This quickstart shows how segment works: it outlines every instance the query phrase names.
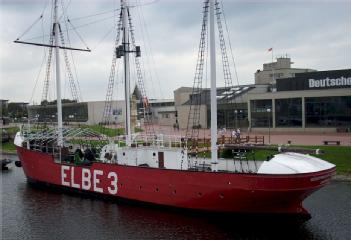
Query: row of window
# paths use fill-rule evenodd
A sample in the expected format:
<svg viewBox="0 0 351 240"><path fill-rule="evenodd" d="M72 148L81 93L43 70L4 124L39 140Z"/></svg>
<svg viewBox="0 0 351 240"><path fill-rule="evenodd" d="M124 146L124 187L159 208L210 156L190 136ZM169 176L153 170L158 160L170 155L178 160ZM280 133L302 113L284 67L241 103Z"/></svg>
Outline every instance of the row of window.
<svg viewBox="0 0 351 240"><path fill-rule="evenodd" d="M74 103L76 104L71 104L63 105L62 109L63 121L66 122L84 122L88 121L88 108L87 103ZM45 106L30 106L28 107L29 117L31 119L35 119L39 122L53 122L57 121L57 110L56 105L47 105Z"/></svg>
<svg viewBox="0 0 351 240"><path fill-rule="evenodd" d="M341 96L339 97L315 97L305 98L305 127L351 127L351 96ZM275 117L276 127L302 127L302 98L292 98L288 99L275 99ZM251 123L252 127L271 127L272 125L273 114L271 110L272 108L272 99L266 99L264 100L253 100L250 102L251 110Z"/></svg>

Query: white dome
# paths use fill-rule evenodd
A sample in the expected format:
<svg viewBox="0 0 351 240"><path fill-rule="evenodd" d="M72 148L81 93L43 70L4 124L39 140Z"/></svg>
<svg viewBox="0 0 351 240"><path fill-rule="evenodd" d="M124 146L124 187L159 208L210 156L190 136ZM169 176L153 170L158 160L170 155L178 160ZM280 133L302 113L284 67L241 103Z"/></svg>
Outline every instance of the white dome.
<svg viewBox="0 0 351 240"><path fill-rule="evenodd" d="M308 155L301 154L297 153L287 152L288 153L283 153L275 155L272 159L268 161L264 161L260 167L257 173L266 174L295 174L316 172L326 170L335 167L335 165L315 157Z"/></svg>

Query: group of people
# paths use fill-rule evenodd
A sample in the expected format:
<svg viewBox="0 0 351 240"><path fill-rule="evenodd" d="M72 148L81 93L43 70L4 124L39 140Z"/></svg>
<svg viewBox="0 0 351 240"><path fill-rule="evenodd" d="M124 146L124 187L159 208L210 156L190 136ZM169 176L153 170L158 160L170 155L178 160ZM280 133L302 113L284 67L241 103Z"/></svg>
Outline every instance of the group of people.
<svg viewBox="0 0 351 240"><path fill-rule="evenodd" d="M235 139L235 142L239 142L240 144L240 140L241 132L239 128L235 129L233 129L232 134L232 138Z"/></svg>
<svg viewBox="0 0 351 240"><path fill-rule="evenodd" d="M80 149L76 149L74 156L73 163L77 165L90 165L91 163L91 162L95 161L95 156L97 153L95 148L85 148L84 150L84 154L83 151Z"/></svg>
<svg viewBox="0 0 351 240"><path fill-rule="evenodd" d="M231 134L233 140L234 138L235 142L240 142L240 138L241 134L240 128L236 128L238 129L233 129L232 133ZM226 128L223 128L221 131L221 135L224 136L225 136L227 131Z"/></svg>

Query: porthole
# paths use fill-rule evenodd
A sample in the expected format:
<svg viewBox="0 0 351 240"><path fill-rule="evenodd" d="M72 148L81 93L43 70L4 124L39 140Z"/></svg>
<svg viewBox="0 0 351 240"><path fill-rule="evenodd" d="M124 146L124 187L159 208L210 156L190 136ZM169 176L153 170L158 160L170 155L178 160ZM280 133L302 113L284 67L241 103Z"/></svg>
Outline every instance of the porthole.
<svg viewBox="0 0 351 240"><path fill-rule="evenodd" d="M139 190L143 189L142 188L142 186L139 186Z"/></svg>
<svg viewBox="0 0 351 240"><path fill-rule="evenodd" d="M198 196L201 197L202 195L202 193L200 192L198 192Z"/></svg>
<svg viewBox="0 0 351 240"><path fill-rule="evenodd" d="M220 193L222 194L219 194L219 198L223 199L224 198L224 194Z"/></svg>
<svg viewBox="0 0 351 240"><path fill-rule="evenodd" d="M156 156L156 153L154 151L153 156Z"/></svg>
<svg viewBox="0 0 351 240"><path fill-rule="evenodd" d="M123 152L123 156L125 156L125 152Z"/></svg>
<svg viewBox="0 0 351 240"><path fill-rule="evenodd" d="M156 192L159 192L159 188L156 188Z"/></svg>

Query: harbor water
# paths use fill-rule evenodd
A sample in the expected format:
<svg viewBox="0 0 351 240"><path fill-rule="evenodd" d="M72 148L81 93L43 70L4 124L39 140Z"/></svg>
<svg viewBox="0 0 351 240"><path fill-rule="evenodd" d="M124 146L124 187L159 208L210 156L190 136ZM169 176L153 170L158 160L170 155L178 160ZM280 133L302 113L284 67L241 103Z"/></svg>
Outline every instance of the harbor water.
<svg viewBox="0 0 351 240"><path fill-rule="evenodd" d="M256 219L241 221L240 217L227 218L216 217L158 208L142 206L129 203L105 200L33 187L27 183L22 169L15 167L13 162L8 171L2 171L1 178L1 239L117 239L324 239L351 239L351 182L334 181L329 185L315 193L304 202L304 206L310 211L312 218L308 222L301 224L283 224L267 223L263 220Z"/></svg>

